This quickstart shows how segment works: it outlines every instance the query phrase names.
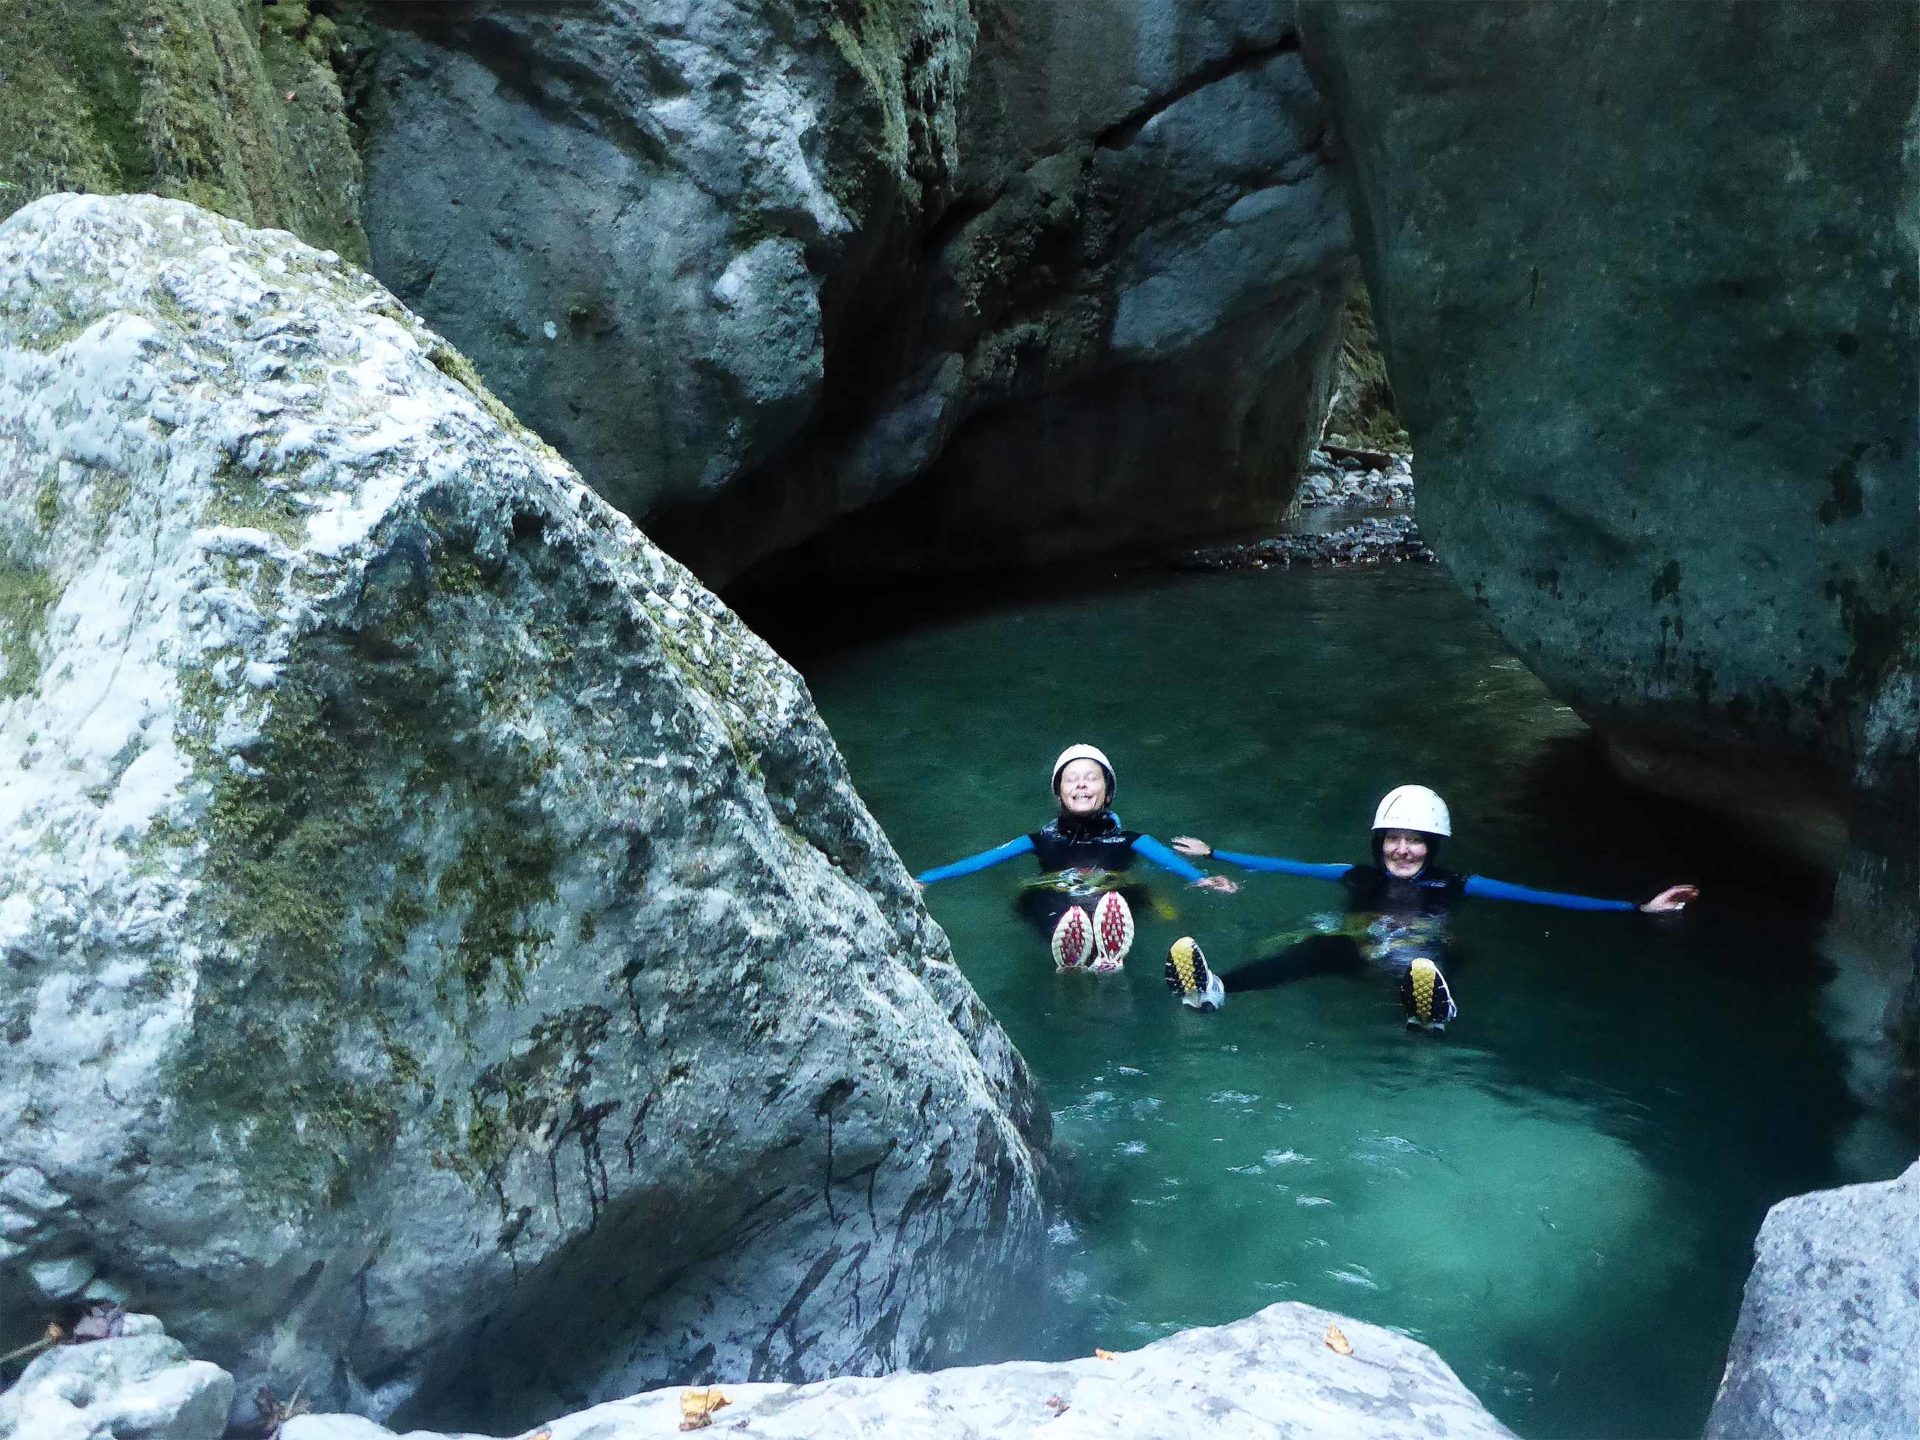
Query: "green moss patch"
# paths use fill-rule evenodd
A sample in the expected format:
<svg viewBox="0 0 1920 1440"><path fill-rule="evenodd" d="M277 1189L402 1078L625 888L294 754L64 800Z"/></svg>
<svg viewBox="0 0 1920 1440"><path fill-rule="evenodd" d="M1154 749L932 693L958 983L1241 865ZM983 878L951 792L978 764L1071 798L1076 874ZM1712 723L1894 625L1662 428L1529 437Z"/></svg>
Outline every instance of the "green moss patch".
<svg viewBox="0 0 1920 1440"><path fill-rule="evenodd" d="M1336 386L1340 394L1329 421L1328 431L1353 446L1404 453L1412 448L1410 438L1398 418L1368 293L1364 285L1356 282L1349 291L1344 310Z"/></svg>
<svg viewBox="0 0 1920 1440"><path fill-rule="evenodd" d="M512 686L497 687L492 703L455 679L461 664L436 648L468 634L495 650L512 622L481 598L442 595L407 543L370 578L352 630L310 641L304 660L283 672L245 770L235 771L212 742L231 697L208 667L181 677L188 743L214 790L203 824L206 916L221 936L201 966L192 1038L177 1076L185 1121L245 1137L245 1163L263 1195L297 1211L336 1202L350 1190L356 1171L398 1137L406 1115L433 1109L432 1068L416 1050L423 1034L458 1040L485 1009L516 1003L551 936L540 919L556 895L557 838L533 799L553 758L533 751L505 721L513 711ZM488 615L451 616L448 607L488 607Z"/></svg>
<svg viewBox="0 0 1920 1440"><path fill-rule="evenodd" d="M36 688L41 674L37 645L45 627L46 615L59 601L63 589L46 570L11 558L0 557L0 698L15 699Z"/></svg>
<svg viewBox="0 0 1920 1440"><path fill-rule="evenodd" d="M306 240L364 261L367 249L358 223L359 163L351 143L335 63L344 58L332 22L300 3L254 3L248 0L12 0L0 8L0 218L42 194L63 190L111 193L150 192L186 199L248 224L289 228Z"/></svg>

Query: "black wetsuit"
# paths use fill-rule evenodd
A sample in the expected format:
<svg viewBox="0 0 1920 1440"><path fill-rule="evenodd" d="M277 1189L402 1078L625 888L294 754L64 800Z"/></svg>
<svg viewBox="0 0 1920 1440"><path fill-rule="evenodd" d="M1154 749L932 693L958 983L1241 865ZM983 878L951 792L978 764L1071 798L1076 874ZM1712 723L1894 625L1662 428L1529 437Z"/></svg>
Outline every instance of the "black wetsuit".
<svg viewBox="0 0 1920 1440"><path fill-rule="evenodd" d="M1446 916L1466 891L1466 877L1430 865L1413 879L1397 879L1377 865L1353 866L1337 879L1347 895L1345 911L1350 923L1366 918L1365 927L1352 923L1340 929L1299 936L1275 953L1249 961L1220 975L1227 993L1268 988L1315 975L1359 971L1370 962L1384 967L1395 981L1405 976L1416 959L1427 958L1445 970L1452 964Z"/></svg>
<svg viewBox="0 0 1920 1440"><path fill-rule="evenodd" d="M1088 907L1109 889L1136 892L1146 889L1145 880L1128 874L1139 857L1190 882L1204 878L1204 873L1149 834L1125 829L1111 809L1084 817L1061 814L1041 829L997 847L918 875L923 885L979 871L1027 853L1035 856L1043 875L1020 891L1014 904L1022 916L1048 936L1068 908L1076 904Z"/></svg>

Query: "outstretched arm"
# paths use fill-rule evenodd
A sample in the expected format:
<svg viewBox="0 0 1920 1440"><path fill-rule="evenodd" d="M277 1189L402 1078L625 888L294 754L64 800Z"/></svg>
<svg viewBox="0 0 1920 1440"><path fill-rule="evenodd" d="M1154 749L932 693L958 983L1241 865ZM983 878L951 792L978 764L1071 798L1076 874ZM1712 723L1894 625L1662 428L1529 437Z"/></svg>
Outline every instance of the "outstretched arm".
<svg viewBox="0 0 1920 1440"><path fill-rule="evenodd" d="M1134 841L1133 851L1150 862L1183 878L1195 885L1230 893L1237 889L1230 880L1216 876L1209 876L1150 835L1141 835Z"/></svg>
<svg viewBox="0 0 1920 1440"><path fill-rule="evenodd" d="M914 877L917 883L923 886L979 871L1034 851L1033 839L1023 835L998 847L925 871Z"/></svg>
<svg viewBox="0 0 1920 1440"><path fill-rule="evenodd" d="M1202 858L1212 857L1248 870L1293 875L1337 882L1355 867L1349 864L1319 864L1280 858L1216 850L1205 842L1194 837L1175 837L1174 845L1183 854Z"/></svg>
<svg viewBox="0 0 1920 1440"><path fill-rule="evenodd" d="M1569 910L1660 913L1670 913L1682 910L1699 892L1691 885L1672 886L1644 904L1623 900L1612 900L1534 889L1476 875L1467 878L1462 894L1540 905Z"/></svg>

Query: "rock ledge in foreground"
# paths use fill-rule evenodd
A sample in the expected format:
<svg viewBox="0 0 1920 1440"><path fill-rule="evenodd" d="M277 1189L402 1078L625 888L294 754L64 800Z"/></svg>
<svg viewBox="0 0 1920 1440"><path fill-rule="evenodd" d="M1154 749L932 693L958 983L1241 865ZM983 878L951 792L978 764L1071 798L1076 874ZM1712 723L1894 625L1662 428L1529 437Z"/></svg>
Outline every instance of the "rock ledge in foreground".
<svg viewBox="0 0 1920 1440"><path fill-rule="evenodd" d="M723 1387L730 1403L714 1415L711 1434L739 1432L764 1440L841 1440L884 1435L889 1440L1002 1440L1045 1433L1049 1440L1097 1436L1104 1440L1278 1440L1347 1440L1359 1434L1377 1440L1493 1440L1510 1436L1430 1348L1401 1334L1296 1303L1283 1303L1226 1326L1185 1331L1108 1361L1096 1357L1062 1363L1019 1362L874 1379L842 1378L804 1386L748 1385ZM552 1440L664 1440L681 1434L680 1391L668 1388L596 1407L544 1425ZM352 1417L310 1416L287 1423L282 1440L390 1440L391 1432ZM1337 1323L1352 1344L1353 1355L1341 1356L1325 1344L1328 1326Z"/></svg>
<svg viewBox="0 0 1920 1440"><path fill-rule="evenodd" d="M1705 1429L1706 1440L1790 1440L1817 1435L1862 1440L1910 1440L1920 1429L1920 1167L1918 1161L1894 1181L1848 1186L1789 1198L1774 1206L1762 1225L1724 1380Z"/></svg>

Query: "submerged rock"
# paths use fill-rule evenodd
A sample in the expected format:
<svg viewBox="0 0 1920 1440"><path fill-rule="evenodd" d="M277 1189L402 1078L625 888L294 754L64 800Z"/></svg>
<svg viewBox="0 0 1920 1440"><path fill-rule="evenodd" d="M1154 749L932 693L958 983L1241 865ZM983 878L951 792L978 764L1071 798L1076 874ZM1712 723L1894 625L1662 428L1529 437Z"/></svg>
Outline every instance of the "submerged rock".
<svg viewBox="0 0 1920 1440"><path fill-rule="evenodd" d="M1788 1198L1772 1208L1761 1228L1725 1375L1705 1431L1707 1440L1797 1440L1810 1436L1846 1437L1850 1440L1911 1440L1920 1428L1920 1201L1920 1162L1893 1181L1849 1186Z"/></svg>
<svg viewBox="0 0 1920 1440"><path fill-rule="evenodd" d="M723 1386L728 1403L713 1414L712 1432L795 1440L883 1435L890 1440L1000 1440L1020 1436L1099 1437L1103 1440L1350 1440L1504 1440L1512 1433L1494 1419L1429 1348L1396 1332L1288 1302L1227 1326L1187 1330L1133 1352L1063 1363L1022 1362L877 1379L841 1378L802 1387L759 1385ZM551 1421L550 1440L666 1440L681 1433L681 1391L661 1390ZM350 1418L311 1415L287 1423L281 1440L390 1440L390 1432ZM1353 1347L1349 1356L1327 1345L1329 1325L1337 1325Z"/></svg>
<svg viewBox="0 0 1920 1440"><path fill-rule="evenodd" d="M17 1344L55 1302L98 1296L137 1301L241 1381L339 1408L440 1420L546 1411L701 1374L787 1379L936 1362L977 1341L1042 1244L1038 1177L1048 1120L1018 1056L979 1004L848 777L797 676L478 386L470 365L366 276L279 233L251 231L176 201L61 196L37 201L0 226L0 770L0 1032L0 1341Z"/></svg>
<svg viewBox="0 0 1920 1440"><path fill-rule="evenodd" d="M20 1377L0 1395L0 1440L220 1440L226 1429L234 1391L233 1378L214 1364L189 1358L185 1346L167 1337L155 1316L127 1316L122 1334L88 1343L55 1346L35 1358Z"/></svg>

